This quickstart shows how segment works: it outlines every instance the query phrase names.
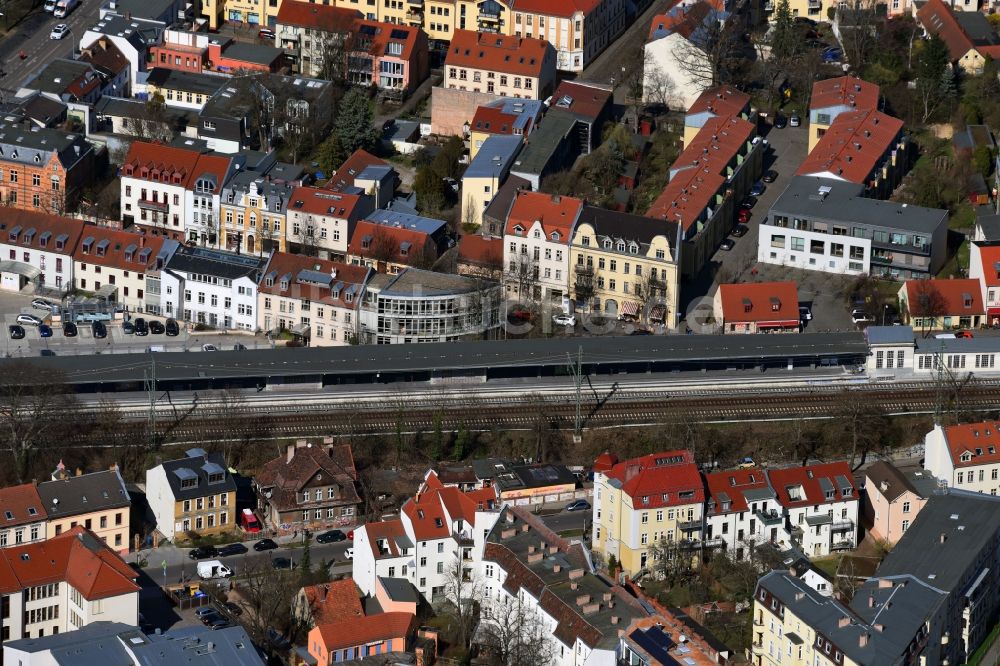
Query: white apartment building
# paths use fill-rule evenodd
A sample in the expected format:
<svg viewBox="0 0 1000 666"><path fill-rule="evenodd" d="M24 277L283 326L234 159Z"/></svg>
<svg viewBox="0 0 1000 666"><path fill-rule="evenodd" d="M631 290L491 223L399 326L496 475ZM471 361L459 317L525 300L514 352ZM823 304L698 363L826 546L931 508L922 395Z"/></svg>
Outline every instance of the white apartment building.
<svg viewBox="0 0 1000 666"><path fill-rule="evenodd" d="M40 541L47 539L46 523L47 515L43 501L37 490L37 485L28 483L0 489L0 549Z"/></svg>
<svg viewBox="0 0 1000 666"><path fill-rule="evenodd" d="M353 234L355 223L374 210L374 199L368 195L340 193L314 187L297 187L292 193L290 202L287 207L286 236L286 247L289 252L316 255L324 259L343 262L347 259L348 245Z"/></svg>
<svg viewBox="0 0 1000 666"><path fill-rule="evenodd" d="M471 581L477 563L481 560L486 535L493 526L499 514L495 490L489 487L465 493L454 487L442 485L434 473L427 476L419 492L404 504L398 519L376 523L369 523L355 531L353 578L363 593L374 595L377 577L394 577L408 579L428 602L433 602L444 597L449 581L455 580L456 567L460 567L463 578Z"/></svg>
<svg viewBox="0 0 1000 666"><path fill-rule="evenodd" d="M786 525L791 538L805 554L811 557L823 556L835 551L853 549L857 543L860 494L855 486L849 465L845 462L835 462L804 467L800 466L768 471L769 482L786 514Z"/></svg>
<svg viewBox="0 0 1000 666"><path fill-rule="evenodd" d="M1000 423L986 421L977 423L946 426L937 425L924 437L925 457L924 468L937 478L940 484L953 488L993 495L997 495L1000 490Z"/></svg>
<svg viewBox="0 0 1000 666"><path fill-rule="evenodd" d="M227 329L258 330L256 312L259 280L269 257L258 257L205 248L183 246L176 251L167 262L161 276L162 299L165 315L192 323Z"/></svg>
<svg viewBox="0 0 1000 666"><path fill-rule="evenodd" d="M4 608L1 641L40 637L69 632L99 621L123 622L135 626L138 621L139 586L134 582L136 574L113 550L87 530L79 526L46 541L0 550L0 566L7 571L0 586L0 604Z"/></svg>
<svg viewBox="0 0 1000 666"><path fill-rule="evenodd" d="M32 282L37 286L64 292L72 288L74 271L73 253L82 235L84 224L80 221L48 214L25 211L7 207L0 225L0 261L4 261L4 267L0 271L0 288L11 291L19 291Z"/></svg>
<svg viewBox="0 0 1000 666"><path fill-rule="evenodd" d="M126 232L105 227L88 225L74 255L74 284L78 290L95 292L108 297L109 301L119 304L134 312L158 312L160 283L160 272L172 254L179 246L177 242L156 236Z"/></svg>
<svg viewBox="0 0 1000 666"><path fill-rule="evenodd" d="M224 185L234 171L235 160L227 156L215 155L200 155L185 195L185 209L184 214L186 239L199 245L209 247L219 247L221 242L221 195Z"/></svg>
<svg viewBox="0 0 1000 666"><path fill-rule="evenodd" d="M785 515L774 490L770 487L765 471L758 468L751 468L716 472L705 475L708 494L705 515L705 544L711 547L724 546L733 558L740 560L749 559L757 545L765 542L778 543L789 538L785 526Z"/></svg>
<svg viewBox="0 0 1000 666"><path fill-rule="evenodd" d="M524 191L518 194L511 207L504 233L504 276L506 290L509 295L540 302L561 303L564 296L568 296L567 288L570 268L570 244L576 223L583 210L583 201L571 197Z"/></svg>
<svg viewBox="0 0 1000 666"><path fill-rule="evenodd" d="M148 233L179 241L187 240L185 233L187 219L187 191L192 175L196 169L199 155L197 151L150 143L135 141L131 145L121 169L120 202L122 219L126 226L131 223Z"/></svg>

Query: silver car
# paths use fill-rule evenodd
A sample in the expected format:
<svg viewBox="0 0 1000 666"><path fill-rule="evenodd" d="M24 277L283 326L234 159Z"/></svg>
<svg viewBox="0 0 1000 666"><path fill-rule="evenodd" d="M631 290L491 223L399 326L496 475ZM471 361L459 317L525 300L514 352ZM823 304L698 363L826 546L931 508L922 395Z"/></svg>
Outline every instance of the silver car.
<svg viewBox="0 0 1000 666"><path fill-rule="evenodd" d="M17 316L16 323L21 324L35 326L39 326L43 324L43 320L35 315L31 314L24 313Z"/></svg>

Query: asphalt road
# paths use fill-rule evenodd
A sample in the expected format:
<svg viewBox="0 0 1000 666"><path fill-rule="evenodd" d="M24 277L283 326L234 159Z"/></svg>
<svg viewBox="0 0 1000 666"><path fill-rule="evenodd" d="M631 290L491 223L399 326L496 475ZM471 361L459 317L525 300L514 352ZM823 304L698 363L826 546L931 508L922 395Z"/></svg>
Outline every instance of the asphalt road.
<svg viewBox="0 0 1000 666"><path fill-rule="evenodd" d="M102 0L81 0L81 4L66 19L58 19L38 8L11 31L0 43L0 93L7 95L13 93L31 76L35 74L54 58L69 57L83 33L97 22ZM60 22L70 26L71 32L61 40L50 40L51 29ZM22 51L28 56L23 61L18 54Z"/></svg>

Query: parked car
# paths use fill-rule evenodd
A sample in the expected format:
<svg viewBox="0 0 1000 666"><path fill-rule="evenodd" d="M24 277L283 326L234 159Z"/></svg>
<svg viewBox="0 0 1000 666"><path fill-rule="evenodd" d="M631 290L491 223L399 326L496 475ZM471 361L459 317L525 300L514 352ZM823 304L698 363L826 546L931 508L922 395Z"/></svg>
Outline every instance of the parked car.
<svg viewBox="0 0 1000 666"><path fill-rule="evenodd" d="M134 329L135 335L140 336L145 336L149 334L149 328L148 324L144 318L136 318L134 322Z"/></svg>
<svg viewBox="0 0 1000 666"><path fill-rule="evenodd" d="M237 617L241 616L244 612L242 607L234 602L228 601L223 604L225 610Z"/></svg>
<svg viewBox="0 0 1000 666"><path fill-rule="evenodd" d="M750 469L756 466L756 464L752 458L753 457L743 457L738 465L738 469Z"/></svg>
<svg viewBox="0 0 1000 666"><path fill-rule="evenodd" d="M800 316L801 321L810 321L813 317L811 310L809 306L800 306L799 308Z"/></svg>
<svg viewBox="0 0 1000 666"><path fill-rule="evenodd" d="M737 217L738 223L743 224L748 224L752 216L751 210L745 208L741 208L738 213Z"/></svg>
<svg viewBox="0 0 1000 666"><path fill-rule="evenodd" d="M765 172L761 180L765 183L774 183L778 176L778 172L772 169Z"/></svg>
<svg viewBox="0 0 1000 666"><path fill-rule="evenodd" d="M26 334L25 330L22 326L18 325L10 325L9 328L9 332L11 339L23 339Z"/></svg>
<svg viewBox="0 0 1000 666"><path fill-rule="evenodd" d="M51 327L45 324L41 324L38 328L39 332L39 336L42 338L48 338L53 336L53 332Z"/></svg>
<svg viewBox="0 0 1000 666"><path fill-rule="evenodd" d="M558 325L569 326L575 326L576 321L574 315L566 314L558 314L553 316L553 322Z"/></svg>
<svg viewBox="0 0 1000 666"><path fill-rule="evenodd" d="M209 352L213 352L218 351L218 349L215 345L206 343L202 345L202 351Z"/></svg>
<svg viewBox="0 0 1000 666"><path fill-rule="evenodd" d="M219 550L215 547L210 545L208 546L201 546L193 549L189 552L188 557L193 560L205 559L210 558L215 558L219 556Z"/></svg>
<svg viewBox="0 0 1000 666"><path fill-rule="evenodd" d="M633 336L637 336L652 335L652 332L646 329L637 328L632 331L629 335Z"/></svg>
<svg viewBox="0 0 1000 666"><path fill-rule="evenodd" d="M319 534L316 538L317 543L333 543L346 540L347 538L343 531L336 529Z"/></svg>
<svg viewBox="0 0 1000 666"><path fill-rule="evenodd" d="M565 510L570 512L577 511L589 510L592 506L586 500L582 499L578 499L568 504L565 508Z"/></svg>
<svg viewBox="0 0 1000 666"><path fill-rule="evenodd" d="M122 330L124 334L129 335L133 335L135 331L134 324L131 322L127 321L122 324Z"/></svg>
<svg viewBox="0 0 1000 666"><path fill-rule="evenodd" d="M740 205L740 209L751 210L753 209L757 202L757 198L753 196L747 196L744 200Z"/></svg>
<svg viewBox="0 0 1000 666"><path fill-rule="evenodd" d="M766 187L762 181L756 181L748 194L753 197L758 197L762 195L766 189Z"/></svg>
<svg viewBox="0 0 1000 666"><path fill-rule="evenodd" d="M244 344L240 343L238 343L233 346L233 350L236 351L243 351L247 350L247 348Z"/></svg>
<svg viewBox="0 0 1000 666"><path fill-rule="evenodd" d="M235 543L224 546L218 550L218 557L224 557L233 556L247 553L248 549L246 546L240 543Z"/></svg>
<svg viewBox="0 0 1000 666"><path fill-rule="evenodd" d="M31 305L35 308L41 310L48 311L50 312L52 308L55 304L47 300L40 298L36 298L31 301Z"/></svg>
<svg viewBox="0 0 1000 666"><path fill-rule="evenodd" d="M175 319L171 318L166 320L165 327L165 334L168 336L175 336L179 335L179 326Z"/></svg>
<svg viewBox="0 0 1000 666"><path fill-rule="evenodd" d="M78 333L77 326L73 323L68 321L63 324L63 335L66 337L76 337Z"/></svg>
<svg viewBox="0 0 1000 666"><path fill-rule="evenodd" d="M149 323L149 330L151 334L160 335L165 332L165 328L164 324L156 320L151 320Z"/></svg>
<svg viewBox="0 0 1000 666"><path fill-rule="evenodd" d="M218 619L213 621L208 625L211 630L219 630L229 628L233 625L227 620L221 617Z"/></svg>
<svg viewBox="0 0 1000 666"><path fill-rule="evenodd" d="M199 619L207 615L215 614L218 615L219 613L217 609L212 606L202 606L195 611L195 616Z"/></svg>
<svg viewBox="0 0 1000 666"><path fill-rule="evenodd" d="M253 550L259 552L276 549L278 546L273 540L269 538L265 538L258 541L253 545Z"/></svg>
<svg viewBox="0 0 1000 666"><path fill-rule="evenodd" d="M735 242L729 238L725 238L720 244L720 249L724 251L731 251L735 246Z"/></svg>
<svg viewBox="0 0 1000 666"><path fill-rule="evenodd" d="M869 315L862 309L853 309L851 312L851 316L852 322L856 324L866 322L870 322L874 319Z"/></svg>
<svg viewBox="0 0 1000 666"><path fill-rule="evenodd" d="M731 234L731 235L737 238L742 237L748 233L748 227L744 224L736 224Z"/></svg>
<svg viewBox="0 0 1000 666"><path fill-rule="evenodd" d="M778 129L782 129L786 127L787 123L786 117L780 114L776 114L773 124L774 128Z"/></svg>
<svg viewBox="0 0 1000 666"><path fill-rule="evenodd" d="M268 28L261 28L258 32L258 38L263 40L274 41L276 37L275 33L272 29Z"/></svg>
<svg viewBox="0 0 1000 666"><path fill-rule="evenodd" d="M843 56L843 51L838 47L832 46L825 49L821 52L821 57L824 63L836 63L840 62Z"/></svg>
<svg viewBox="0 0 1000 666"><path fill-rule="evenodd" d="M290 570L294 568L294 565L291 559L284 557L277 557L272 559L271 563L274 570Z"/></svg>
<svg viewBox="0 0 1000 666"><path fill-rule="evenodd" d="M508 317L513 322L530 322L533 318L531 311L521 305L515 305L511 310Z"/></svg>
<svg viewBox="0 0 1000 666"><path fill-rule="evenodd" d="M19 324L35 326L40 326L43 324L43 320L37 316L30 314L24 313L18 315L16 319L16 323Z"/></svg>
<svg viewBox="0 0 1000 666"><path fill-rule="evenodd" d="M212 608L212 612L208 613L199 617L201 621L205 626L209 626L213 623L224 619L221 615L216 609Z"/></svg>
<svg viewBox="0 0 1000 666"><path fill-rule="evenodd" d="M70 27L66 24L57 24L52 30L50 34L50 40L60 40L67 36L70 32Z"/></svg>
<svg viewBox="0 0 1000 666"><path fill-rule="evenodd" d="M104 323L99 321L95 321L92 325L92 330L94 338L102 339L107 337L107 329Z"/></svg>
<svg viewBox="0 0 1000 666"><path fill-rule="evenodd" d="M963 331L955 331L955 338L963 338L970 339L974 338L974 334L970 331L961 330Z"/></svg>

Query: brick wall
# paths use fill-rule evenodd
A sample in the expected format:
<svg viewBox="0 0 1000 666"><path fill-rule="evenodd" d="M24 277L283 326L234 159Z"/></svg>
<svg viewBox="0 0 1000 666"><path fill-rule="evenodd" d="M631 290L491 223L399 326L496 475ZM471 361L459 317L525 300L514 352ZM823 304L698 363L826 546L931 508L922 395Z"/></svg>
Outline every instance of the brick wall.
<svg viewBox="0 0 1000 666"><path fill-rule="evenodd" d="M471 122L477 107L501 99L498 95L438 87L433 87L431 98L431 109L432 133L440 135L454 135L461 136L466 122Z"/></svg>

